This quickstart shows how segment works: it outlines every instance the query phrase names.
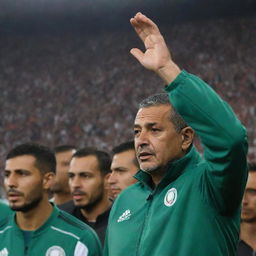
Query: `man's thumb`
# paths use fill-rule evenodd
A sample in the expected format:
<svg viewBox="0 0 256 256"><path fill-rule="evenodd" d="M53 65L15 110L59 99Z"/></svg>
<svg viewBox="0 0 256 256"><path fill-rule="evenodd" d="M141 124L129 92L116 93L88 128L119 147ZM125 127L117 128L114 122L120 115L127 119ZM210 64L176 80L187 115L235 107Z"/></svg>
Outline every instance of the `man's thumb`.
<svg viewBox="0 0 256 256"><path fill-rule="evenodd" d="M137 48L134 48L130 50L130 53L141 63L142 58L143 56L143 52Z"/></svg>

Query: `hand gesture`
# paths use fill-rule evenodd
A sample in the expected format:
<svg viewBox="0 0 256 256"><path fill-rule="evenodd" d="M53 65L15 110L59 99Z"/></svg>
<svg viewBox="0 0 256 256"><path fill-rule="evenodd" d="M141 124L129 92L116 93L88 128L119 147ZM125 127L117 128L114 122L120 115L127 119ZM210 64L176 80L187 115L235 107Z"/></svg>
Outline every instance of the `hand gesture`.
<svg viewBox="0 0 256 256"><path fill-rule="evenodd" d="M143 53L140 49L136 48L131 49L131 54L147 69L155 71L165 82L169 83L180 73L180 69L173 62L169 51L164 39L159 30L156 24L151 20L141 13L137 13L130 21L136 32L145 45L146 51Z"/></svg>

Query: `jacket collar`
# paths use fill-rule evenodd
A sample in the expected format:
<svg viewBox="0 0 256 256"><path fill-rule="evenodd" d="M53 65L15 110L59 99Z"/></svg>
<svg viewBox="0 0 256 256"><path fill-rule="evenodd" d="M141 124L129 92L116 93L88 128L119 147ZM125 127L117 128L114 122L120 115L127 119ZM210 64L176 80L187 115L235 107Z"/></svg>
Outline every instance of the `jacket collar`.
<svg viewBox="0 0 256 256"><path fill-rule="evenodd" d="M193 145L190 150L186 155L179 159L175 161L168 164L167 171L165 175L159 184L158 183L157 189L161 189L165 187L170 183L175 180L183 173L188 169L191 168L191 165L195 165L201 161L201 158L198 152ZM139 182L140 182L152 190L152 186L153 182L151 176L147 173L141 170L134 176Z"/></svg>
<svg viewBox="0 0 256 256"><path fill-rule="evenodd" d="M37 234L42 232L49 227L54 220L58 217L60 211L53 203L52 205L53 207L52 212L48 219L37 229L33 231L35 236L36 234L37 236ZM11 225L16 229L20 230L20 229L17 224L16 221L16 213L14 213L11 220Z"/></svg>

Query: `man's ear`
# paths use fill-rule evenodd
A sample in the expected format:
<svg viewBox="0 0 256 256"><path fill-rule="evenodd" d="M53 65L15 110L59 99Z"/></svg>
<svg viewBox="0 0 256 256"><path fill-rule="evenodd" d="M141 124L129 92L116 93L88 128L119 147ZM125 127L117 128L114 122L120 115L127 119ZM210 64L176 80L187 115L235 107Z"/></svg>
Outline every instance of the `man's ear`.
<svg viewBox="0 0 256 256"><path fill-rule="evenodd" d="M183 128L181 132L182 140L182 151L185 152L187 151L190 146L193 142L194 135L194 131L191 127L187 126L188 127Z"/></svg>
<svg viewBox="0 0 256 256"><path fill-rule="evenodd" d="M44 174L43 181L43 188L47 190L51 187L55 176L56 175L52 172L46 172L48 173Z"/></svg>

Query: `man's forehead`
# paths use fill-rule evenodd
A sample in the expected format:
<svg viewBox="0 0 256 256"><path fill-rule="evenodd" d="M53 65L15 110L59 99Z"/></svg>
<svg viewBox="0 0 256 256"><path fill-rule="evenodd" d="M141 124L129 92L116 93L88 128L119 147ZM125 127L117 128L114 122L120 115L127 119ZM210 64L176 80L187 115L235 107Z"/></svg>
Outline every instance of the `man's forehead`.
<svg viewBox="0 0 256 256"><path fill-rule="evenodd" d="M67 151L59 152L55 153L56 160L57 159L68 159L66 158L70 159L75 151L71 150Z"/></svg>
<svg viewBox="0 0 256 256"><path fill-rule="evenodd" d="M256 172L252 171L254 172L249 172L248 177L247 183L246 187L249 188L256 189Z"/></svg>
<svg viewBox="0 0 256 256"><path fill-rule="evenodd" d="M169 116L169 114L172 108L171 109L171 105L160 105L158 106L153 106L142 108L139 109L135 118L135 125L137 121L138 122L143 121L156 122L161 119L167 116Z"/></svg>
<svg viewBox="0 0 256 256"><path fill-rule="evenodd" d="M72 158L70 165L70 167L71 169L82 170L88 169L93 170L98 170L99 165L98 160L95 155L87 155L89 156L77 157Z"/></svg>
<svg viewBox="0 0 256 256"><path fill-rule="evenodd" d="M35 165L36 161L36 158L34 156L30 155L20 155L22 156L17 156L6 160L6 161L5 165L8 166L22 166L20 167L31 165Z"/></svg>
<svg viewBox="0 0 256 256"><path fill-rule="evenodd" d="M114 154L112 161L112 165L117 165L131 161L132 162L136 156L135 149L131 149L118 153Z"/></svg>

